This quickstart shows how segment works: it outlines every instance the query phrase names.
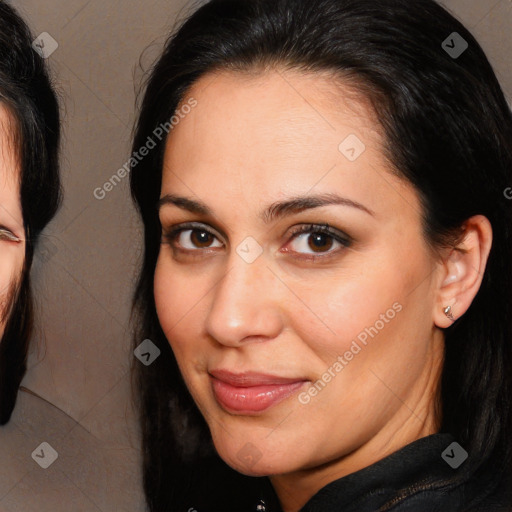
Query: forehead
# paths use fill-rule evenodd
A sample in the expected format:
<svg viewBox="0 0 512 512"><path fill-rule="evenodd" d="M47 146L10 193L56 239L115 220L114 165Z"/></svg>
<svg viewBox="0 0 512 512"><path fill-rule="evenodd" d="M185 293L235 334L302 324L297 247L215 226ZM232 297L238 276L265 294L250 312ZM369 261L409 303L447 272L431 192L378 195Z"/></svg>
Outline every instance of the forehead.
<svg viewBox="0 0 512 512"><path fill-rule="evenodd" d="M349 134L357 134L367 145L380 149L384 139L381 133L381 128L367 99L348 85L326 73L306 73L294 70L270 70L259 73L221 71L205 75L192 86L182 102L182 106L191 98L196 98L197 106L181 119L168 136L166 162L177 169L185 164L178 159L186 156L186 167L190 169L197 164L216 165L253 166L272 158L272 165L288 162L309 159L313 153L325 152L333 158L339 156L339 145ZM186 155L182 150L185 146L189 148ZM381 165L386 163L382 154Z"/></svg>

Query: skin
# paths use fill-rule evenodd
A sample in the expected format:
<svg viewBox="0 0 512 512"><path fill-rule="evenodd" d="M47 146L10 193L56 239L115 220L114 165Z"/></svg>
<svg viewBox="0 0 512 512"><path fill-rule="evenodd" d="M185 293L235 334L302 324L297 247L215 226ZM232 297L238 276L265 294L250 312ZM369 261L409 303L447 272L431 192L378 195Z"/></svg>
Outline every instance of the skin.
<svg viewBox="0 0 512 512"><path fill-rule="evenodd" d="M1 253L0 262L0 305L2 313L2 319L0 323L0 335L4 333L7 313L11 304L13 286L21 274L23 266L25 250L25 236L20 197L19 174L19 162L14 147L14 142L11 135L14 131L13 121L7 109L0 103L0 249Z"/></svg>
<svg viewBox="0 0 512 512"><path fill-rule="evenodd" d="M159 208L164 235L186 222L200 223L198 230L185 229L175 238L163 236L154 279L157 313L189 389L207 421L220 456L236 470L249 475L269 475L285 512L296 512L325 484L369 465L413 441L437 431L436 394L442 367L443 329L452 323L441 311L449 304L456 319L466 311L479 288L492 239L492 230L485 216L469 218L458 250L432 251L422 236L419 196L411 185L393 174L382 153L383 135L368 104L344 83L335 83L329 76L274 69L250 74L223 71L203 76L186 94L196 99L198 105L173 128L166 145L161 197L172 194L204 203L212 213L194 213L169 202ZM229 413L215 400L208 371L220 368L238 372L251 371L306 380L300 390L267 410L253 415ZM268 205L299 195L334 193L361 204L374 214L346 205L330 205L301 210L265 223L260 214ZM350 348L353 340L397 303L402 307L332 379L306 405L298 400ZM328 235L317 250L311 234L291 235L291 227L324 222L353 239L347 248ZM355 134L367 148L355 161L349 161L337 147L350 134ZM264 252L249 264L235 250L250 235ZM198 238L205 228L214 236ZM249 463L241 454L253 454Z"/></svg>

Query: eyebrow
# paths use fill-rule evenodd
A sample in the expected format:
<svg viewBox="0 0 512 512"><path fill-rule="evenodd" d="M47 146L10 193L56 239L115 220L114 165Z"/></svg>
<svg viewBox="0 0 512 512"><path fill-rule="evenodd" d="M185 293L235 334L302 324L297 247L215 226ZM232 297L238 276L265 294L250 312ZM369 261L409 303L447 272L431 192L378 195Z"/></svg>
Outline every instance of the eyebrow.
<svg viewBox="0 0 512 512"><path fill-rule="evenodd" d="M358 202L347 198L342 197L334 193L327 193L318 195L295 196L283 201L278 201L271 204L260 214L260 218L267 224L279 218L301 212L310 209L331 205L339 205L352 207L360 210L372 216L375 216L375 212ZM167 205L174 205L180 208L196 214L214 216L212 210L204 203L184 197L172 194L168 194L159 199L157 206L158 210Z"/></svg>

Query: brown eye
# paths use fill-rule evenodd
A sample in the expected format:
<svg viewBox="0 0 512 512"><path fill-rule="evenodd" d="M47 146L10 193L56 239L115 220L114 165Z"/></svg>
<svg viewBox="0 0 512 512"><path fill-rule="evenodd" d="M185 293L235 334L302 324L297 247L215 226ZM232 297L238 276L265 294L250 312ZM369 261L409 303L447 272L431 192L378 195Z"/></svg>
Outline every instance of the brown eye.
<svg viewBox="0 0 512 512"><path fill-rule="evenodd" d="M194 246L202 248L203 247L209 247L215 238L212 234L208 232L203 230L194 229L192 230L186 230L191 232L189 239Z"/></svg>
<svg viewBox="0 0 512 512"><path fill-rule="evenodd" d="M168 233L164 231L163 235L163 239L175 249L181 249L192 252L201 249L207 249L219 247L222 247L222 243L218 240L217 236L205 228L187 225L183 225L172 230Z"/></svg>
<svg viewBox="0 0 512 512"><path fill-rule="evenodd" d="M344 235L335 231L327 225L307 225L297 228L293 234L292 241L288 244L292 247L291 251L301 254L308 255L314 255L327 256L335 253L351 245L352 240L348 235Z"/></svg>
<svg viewBox="0 0 512 512"><path fill-rule="evenodd" d="M333 245L333 238L331 235L327 235L323 233L316 233L312 234L309 234L308 239L308 247L314 251L323 252L328 251Z"/></svg>

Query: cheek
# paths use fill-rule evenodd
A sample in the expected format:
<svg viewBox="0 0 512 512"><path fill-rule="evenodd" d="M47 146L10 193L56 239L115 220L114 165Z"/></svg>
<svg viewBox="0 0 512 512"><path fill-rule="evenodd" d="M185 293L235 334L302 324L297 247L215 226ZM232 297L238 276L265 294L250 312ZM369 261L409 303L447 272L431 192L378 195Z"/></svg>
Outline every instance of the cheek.
<svg viewBox="0 0 512 512"><path fill-rule="evenodd" d="M363 341L369 336L366 330L377 322L379 330L385 331L397 315L393 305L406 295L407 281L401 273L382 262L374 268L366 264L363 273L350 270L334 273L316 280L313 286L298 282L293 284L293 288L302 302L295 307L292 302L288 308L289 314L293 315L293 322L302 337L321 358L325 364L350 349L352 342L358 338ZM380 318L384 314L384 320Z"/></svg>
<svg viewBox="0 0 512 512"><path fill-rule="evenodd" d="M172 272L165 263L161 255L158 259L154 276L154 293L156 309L160 324L169 341L172 339L171 334L175 330L179 331L183 326L175 325L184 312L184 302L183 298L187 295L187 288L182 287L179 279Z"/></svg>
<svg viewBox="0 0 512 512"><path fill-rule="evenodd" d="M190 277L178 270L164 257L160 256L155 269L154 282L154 293L156 309L160 324L181 367L183 358L188 358L193 355L202 353L195 345L194 340L200 340L200 331L203 324L199 317L201 313L201 299L205 299L206 291L190 285Z"/></svg>

